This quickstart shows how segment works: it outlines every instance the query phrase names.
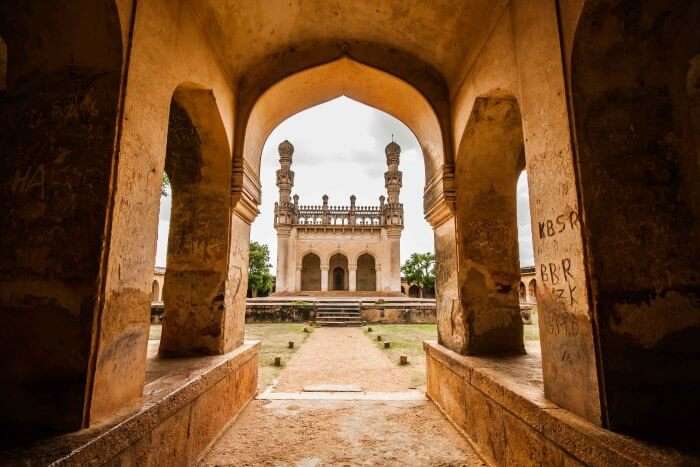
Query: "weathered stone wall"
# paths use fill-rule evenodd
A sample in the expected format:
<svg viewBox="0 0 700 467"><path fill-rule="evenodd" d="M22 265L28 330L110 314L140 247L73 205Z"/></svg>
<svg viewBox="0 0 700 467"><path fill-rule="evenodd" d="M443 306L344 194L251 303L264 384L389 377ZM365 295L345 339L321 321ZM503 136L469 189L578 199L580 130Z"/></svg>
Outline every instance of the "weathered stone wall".
<svg viewBox="0 0 700 467"><path fill-rule="evenodd" d="M541 377L538 359L532 356L522 356L507 358L480 358L459 355L433 342L425 342L427 361L427 395L466 438L489 465L500 466L516 465L571 466L591 466L602 467L627 465L662 466L696 465L697 460L673 450L646 444L606 430L586 421L546 399L538 382Z"/></svg>
<svg viewBox="0 0 700 467"><path fill-rule="evenodd" d="M362 319L368 323L389 324L433 324L437 323L436 314L436 308L432 306L409 305L404 307L378 307L363 308L361 312Z"/></svg>
<svg viewBox="0 0 700 467"><path fill-rule="evenodd" d="M648 1L632 7L619 0L587 2L580 18L571 57L572 104L575 115L578 168L586 236L593 309L595 313L600 347L598 358L607 410L607 422L612 429L668 436L685 430L700 415L700 401L693 394L700 390L700 204L700 175L697 109L700 95L699 58L700 3L676 1Z"/></svg>
<svg viewBox="0 0 700 467"><path fill-rule="evenodd" d="M98 334L103 302L102 278L110 205L110 188L113 172L122 68L121 26L114 5L107 1L89 2L78 1L59 5L31 5L5 1L0 8L0 31L8 47L7 89L0 93L0 172L0 247L4 253L0 261L0 342L0 416L9 436L22 436L26 429L33 436L44 432L78 429L87 423L91 403L99 403L102 395L91 398L93 370L97 364L95 343L106 333ZM135 336L123 336L130 344L144 344ZM121 403L133 403L133 394L118 398ZM88 23L80 20L82 13L94 19Z"/></svg>

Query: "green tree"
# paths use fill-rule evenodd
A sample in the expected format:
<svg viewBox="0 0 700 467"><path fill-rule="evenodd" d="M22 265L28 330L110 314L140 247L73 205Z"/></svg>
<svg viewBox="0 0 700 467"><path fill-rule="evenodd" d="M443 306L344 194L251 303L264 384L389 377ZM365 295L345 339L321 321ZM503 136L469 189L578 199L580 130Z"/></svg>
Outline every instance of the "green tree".
<svg viewBox="0 0 700 467"><path fill-rule="evenodd" d="M168 192L170 188L170 181L166 172L164 170L161 185L161 196L168 196Z"/></svg>
<svg viewBox="0 0 700 467"><path fill-rule="evenodd" d="M413 253L401 268L402 274L410 285L414 284L420 286L423 290L434 289L435 283L435 257L433 253L428 252L426 253Z"/></svg>
<svg viewBox="0 0 700 467"><path fill-rule="evenodd" d="M248 286L252 296L263 296L268 294L272 291L273 283L273 277L270 271L270 253L267 245L252 241L250 244Z"/></svg>

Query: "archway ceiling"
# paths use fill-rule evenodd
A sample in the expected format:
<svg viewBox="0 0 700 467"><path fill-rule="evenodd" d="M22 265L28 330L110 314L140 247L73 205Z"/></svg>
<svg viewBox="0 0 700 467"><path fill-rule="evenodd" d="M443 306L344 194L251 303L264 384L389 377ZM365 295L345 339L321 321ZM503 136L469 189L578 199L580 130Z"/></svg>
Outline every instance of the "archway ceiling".
<svg viewBox="0 0 700 467"><path fill-rule="evenodd" d="M509 0L267 0L262 2L246 0L199 0L201 19L214 44L218 44L221 55L233 78L240 81L257 64L276 59L296 49L306 49L312 54L316 48L319 54L328 53L328 44L368 43L410 54L439 72L451 89L458 85ZM328 59L320 56L317 64Z"/></svg>

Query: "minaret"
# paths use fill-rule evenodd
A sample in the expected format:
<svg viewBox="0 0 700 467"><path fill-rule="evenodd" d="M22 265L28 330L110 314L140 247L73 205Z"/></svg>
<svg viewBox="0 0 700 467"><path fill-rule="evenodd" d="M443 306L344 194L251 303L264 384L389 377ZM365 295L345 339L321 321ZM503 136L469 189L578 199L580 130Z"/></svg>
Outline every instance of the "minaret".
<svg viewBox="0 0 700 467"><path fill-rule="evenodd" d="M294 277L295 271L289 271L289 240L298 198L295 195L295 203L291 203L291 191L294 185L294 173L291 168L294 146L286 140L278 145L280 168L276 173L276 184L279 190L279 201L275 203L275 227L277 231L277 238L278 242L277 253L276 291L280 292L294 289Z"/></svg>
<svg viewBox="0 0 700 467"><path fill-rule="evenodd" d="M387 170L385 173L385 185L388 195L386 204L381 203L382 207L390 253L389 268L387 281L382 280L383 288L393 291L400 291L400 239L403 226L403 207L400 203L399 198L400 190L402 186L402 173L399 169L401 147L393 140L386 146L385 151L387 163Z"/></svg>
<svg viewBox="0 0 700 467"><path fill-rule="evenodd" d="M402 184L402 172L398 170L399 165L401 148L398 144L393 141L386 146L385 151L388 169L385 173L385 186L387 190L388 198L388 204L399 204L399 195Z"/></svg>

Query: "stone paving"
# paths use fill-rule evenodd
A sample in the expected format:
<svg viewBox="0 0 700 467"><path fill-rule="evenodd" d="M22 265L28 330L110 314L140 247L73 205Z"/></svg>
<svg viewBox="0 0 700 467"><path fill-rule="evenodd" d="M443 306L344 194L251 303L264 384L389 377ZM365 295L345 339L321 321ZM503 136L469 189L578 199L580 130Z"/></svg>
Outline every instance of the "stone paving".
<svg viewBox="0 0 700 467"><path fill-rule="evenodd" d="M423 394L410 388L410 383L390 360L357 328L321 328L316 331L293 357L281 374L277 385L267 389L245 409L238 419L218 441L202 462L201 466L273 466L277 467L354 466L441 466L485 466L466 441ZM339 385L355 386L348 393L332 390ZM313 386L322 387L324 391L312 392Z"/></svg>

